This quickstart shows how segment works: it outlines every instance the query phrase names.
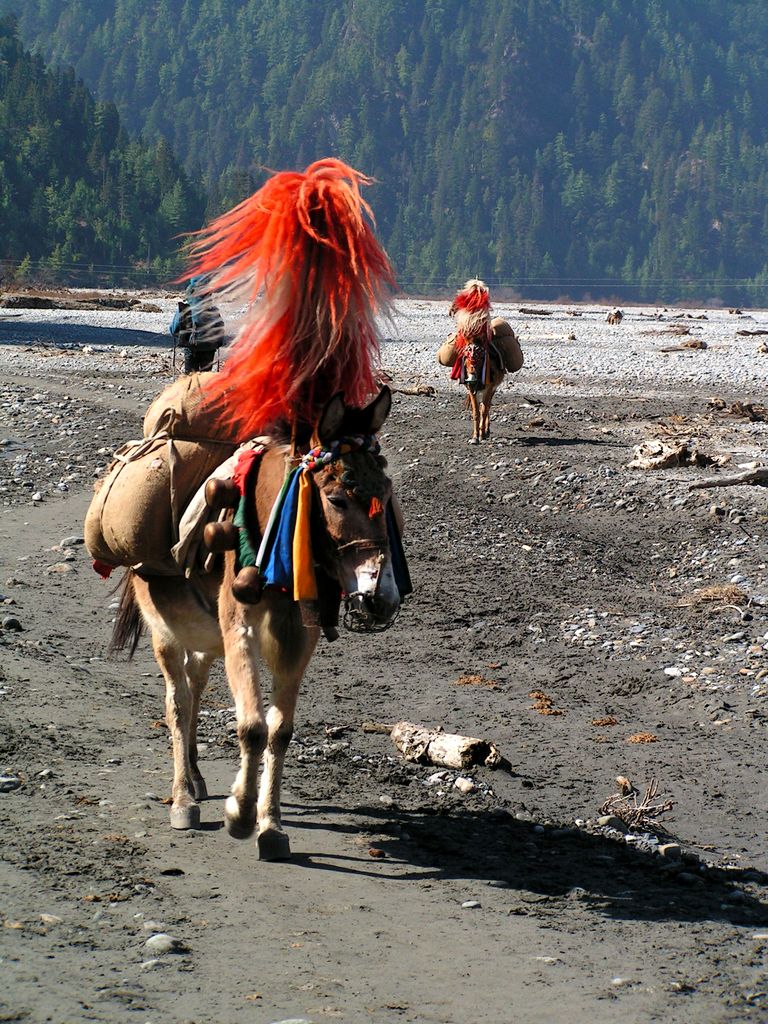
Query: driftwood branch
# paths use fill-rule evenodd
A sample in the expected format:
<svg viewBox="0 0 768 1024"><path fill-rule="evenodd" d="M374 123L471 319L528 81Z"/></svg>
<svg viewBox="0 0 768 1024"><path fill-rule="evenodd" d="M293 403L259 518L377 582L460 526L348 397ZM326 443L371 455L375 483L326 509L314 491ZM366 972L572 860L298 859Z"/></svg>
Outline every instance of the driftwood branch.
<svg viewBox="0 0 768 1024"><path fill-rule="evenodd" d="M417 386L395 387L389 389L394 393L412 396L429 397L434 398L436 394L435 388L429 385L415 385Z"/></svg>
<svg viewBox="0 0 768 1024"><path fill-rule="evenodd" d="M732 486L746 484L760 486L768 486L768 466L747 470L741 473L725 477L713 477L702 481L691 483L688 489L699 489Z"/></svg>
<svg viewBox="0 0 768 1024"><path fill-rule="evenodd" d="M619 783L621 791L608 798L600 808L601 814L611 814L619 818L632 830L642 830L662 834L666 831L657 819L674 808L674 802L670 799L660 799L660 788L656 779L652 779L642 798L638 799L638 792L626 777L620 776L615 780Z"/></svg>
<svg viewBox="0 0 768 1024"><path fill-rule="evenodd" d="M494 744L482 739L455 734L446 733L441 730L430 729L407 721L400 721L392 729L390 735L394 744L407 760L414 762L458 769L464 769L480 765L491 768L510 768L509 763L502 756Z"/></svg>
<svg viewBox="0 0 768 1024"><path fill-rule="evenodd" d="M362 723L362 731L366 733L373 733L389 735L393 729L393 725L374 721L366 721Z"/></svg>

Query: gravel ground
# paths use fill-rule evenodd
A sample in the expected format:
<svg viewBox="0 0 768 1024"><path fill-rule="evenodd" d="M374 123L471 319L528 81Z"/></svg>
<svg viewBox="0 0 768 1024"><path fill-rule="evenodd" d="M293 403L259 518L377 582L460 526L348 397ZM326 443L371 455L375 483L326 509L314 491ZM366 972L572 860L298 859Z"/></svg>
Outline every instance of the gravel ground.
<svg viewBox="0 0 768 1024"><path fill-rule="evenodd" d="M446 303L401 301L384 329L383 363L395 387L432 384L434 398L398 394L381 439L408 522L406 545L416 591L390 632L321 645L308 671L287 768L285 811L295 857L290 864L265 864L221 831L222 803L237 764L233 709L221 670L214 675L201 718L203 768L211 794L200 833L177 834L166 826L170 768L161 683L146 641L130 663L104 660L115 600L91 570L80 532L92 485L120 443L139 434L142 411L174 374L167 330L176 297L147 295L162 313L0 309L0 897L3 1021L252 1021L497 1022L763 1022L768 1012L768 866L766 756L768 716L768 490L753 485L690 491L689 485L766 459L764 337L735 333L768 329L768 312L627 308L621 325L608 327L605 306L543 306L550 316L519 312L531 304L496 305L521 335L527 365L497 394L492 440L473 449L461 395L433 359L450 326ZM460 773L405 763L386 737L360 729L370 721L414 720L495 741L513 769ZM642 793L654 779L674 807L658 817L667 833L627 828L603 809L622 775ZM686 466L650 471L628 467L634 445L653 440L731 459L723 469ZM708 348L660 352L695 338Z"/></svg>

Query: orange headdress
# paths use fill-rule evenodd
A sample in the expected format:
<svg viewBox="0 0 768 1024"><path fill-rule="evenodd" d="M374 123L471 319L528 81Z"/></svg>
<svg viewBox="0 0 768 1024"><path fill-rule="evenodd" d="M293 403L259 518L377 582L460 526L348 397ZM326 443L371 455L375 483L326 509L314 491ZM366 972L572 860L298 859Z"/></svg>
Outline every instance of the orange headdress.
<svg viewBox="0 0 768 1024"><path fill-rule="evenodd" d="M462 289L457 292L450 309L450 314L455 315L458 331L457 341L460 348L470 339L479 338L486 340L490 337L490 313L491 307L489 290L482 280L476 279L470 279L465 284Z"/></svg>
<svg viewBox="0 0 768 1024"><path fill-rule="evenodd" d="M212 274L211 289L248 303L247 318L221 370L205 388L209 400L221 409L220 419L244 438L262 432L278 420L314 424L330 397L341 390L349 404L363 405L378 389L374 370L379 350L374 314L385 308L394 280L393 270L366 217L374 220L359 188L372 180L338 160L329 158L313 163L303 172L280 172L271 177L259 191L200 231L191 247L191 274Z"/></svg>

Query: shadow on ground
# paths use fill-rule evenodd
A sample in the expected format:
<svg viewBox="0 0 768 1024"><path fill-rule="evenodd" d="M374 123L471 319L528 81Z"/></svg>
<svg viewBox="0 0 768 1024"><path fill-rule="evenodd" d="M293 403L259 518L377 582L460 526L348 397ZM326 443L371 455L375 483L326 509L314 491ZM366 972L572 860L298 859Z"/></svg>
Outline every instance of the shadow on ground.
<svg viewBox="0 0 768 1024"><path fill-rule="evenodd" d="M21 323L12 319L6 321L0 318L0 344L24 346L35 345L45 345L66 347L75 345L112 346L120 348L134 346L170 348L172 340L168 334L132 329L93 326L74 323L30 322Z"/></svg>
<svg viewBox="0 0 768 1024"><path fill-rule="evenodd" d="M768 925L768 905L759 895L768 880L762 872L745 869L728 870L708 866L691 853L682 861L670 860L619 841L571 828L534 831L530 822L519 821L502 810L481 811L387 810L361 806L354 813L364 820L317 823L320 814L348 818L349 812L336 806L304 807L288 805L286 825L289 830L324 829L376 837L372 840L388 859L408 867L405 874L398 872L397 879L478 880L495 887L526 891L544 898L577 900L590 910L621 920L719 921L742 925ZM364 855L341 864L342 859L308 852L293 856L298 865L322 870L373 874Z"/></svg>

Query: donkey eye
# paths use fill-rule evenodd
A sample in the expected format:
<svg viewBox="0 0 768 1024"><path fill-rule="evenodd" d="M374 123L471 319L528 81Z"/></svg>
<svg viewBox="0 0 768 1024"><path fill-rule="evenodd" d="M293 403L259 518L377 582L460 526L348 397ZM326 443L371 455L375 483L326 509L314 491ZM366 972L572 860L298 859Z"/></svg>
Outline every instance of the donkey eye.
<svg viewBox="0 0 768 1024"><path fill-rule="evenodd" d="M348 509L348 504L347 499L341 495L332 495L328 497L329 503L334 507L341 510Z"/></svg>

